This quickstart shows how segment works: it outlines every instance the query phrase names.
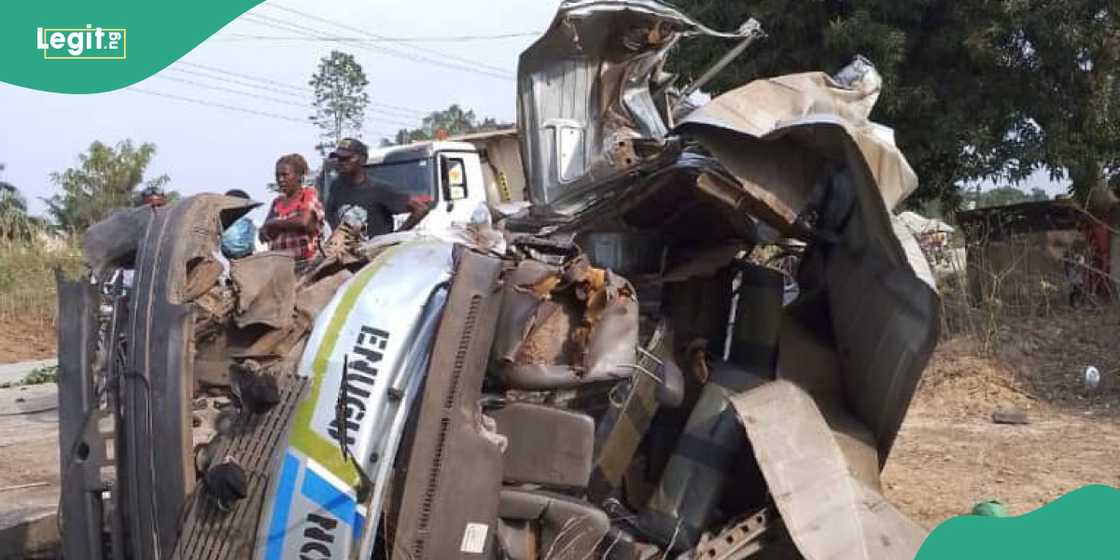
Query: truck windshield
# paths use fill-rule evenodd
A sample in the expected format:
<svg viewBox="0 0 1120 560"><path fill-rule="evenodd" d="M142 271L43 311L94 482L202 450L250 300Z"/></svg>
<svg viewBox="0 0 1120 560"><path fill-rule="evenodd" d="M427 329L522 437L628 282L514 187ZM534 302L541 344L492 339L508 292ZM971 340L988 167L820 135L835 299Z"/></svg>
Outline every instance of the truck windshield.
<svg viewBox="0 0 1120 560"><path fill-rule="evenodd" d="M394 191L412 197L435 197L435 179L434 166L429 158L398 162L385 162L365 167L370 178L378 182L385 184Z"/></svg>

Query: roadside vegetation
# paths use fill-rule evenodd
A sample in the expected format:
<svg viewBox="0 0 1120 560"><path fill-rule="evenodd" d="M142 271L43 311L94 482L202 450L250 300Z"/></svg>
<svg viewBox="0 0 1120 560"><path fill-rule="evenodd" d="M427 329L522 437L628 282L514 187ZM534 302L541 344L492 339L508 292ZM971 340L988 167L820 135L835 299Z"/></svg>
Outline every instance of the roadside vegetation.
<svg viewBox="0 0 1120 560"><path fill-rule="evenodd" d="M58 188L55 195L45 199L49 220L29 214L27 200L19 186L0 180L0 326L5 336L36 334L53 332L57 316L56 272L74 276L81 272L80 237L89 226L117 210L134 205L141 188L163 188L170 181L166 175L147 180L145 172L156 152L156 147L148 142L136 145L129 139L112 145L94 141L86 152L78 156L79 165L50 175L50 179ZM13 355L19 354L18 348L8 348ZM20 344L7 339L9 345Z"/></svg>
<svg viewBox="0 0 1120 560"><path fill-rule="evenodd" d="M66 237L55 237L45 233L34 242L0 243L0 319L6 323L21 323L54 324L57 313L55 269L67 274L76 274L81 268L81 261L76 242Z"/></svg>
<svg viewBox="0 0 1120 560"><path fill-rule="evenodd" d="M51 383L57 383L58 375L58 366L48 366L46 367L37 368L20 380L15 382L9 382L0 384L0 389L4 389L16 387L29 386Z"/></svg>

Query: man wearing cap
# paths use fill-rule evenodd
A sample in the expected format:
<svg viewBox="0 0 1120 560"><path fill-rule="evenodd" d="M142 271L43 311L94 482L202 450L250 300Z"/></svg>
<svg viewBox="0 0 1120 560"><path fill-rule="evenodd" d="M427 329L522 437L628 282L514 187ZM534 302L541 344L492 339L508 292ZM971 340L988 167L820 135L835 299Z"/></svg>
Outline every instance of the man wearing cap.
<svg viewBox="0 0 1120 560"><path fill-rule="evenodd" d="M347 138L340 141L337 147L329 156L337 165L340 177L329 197L326 217L333 230L343 221L364 223L366 237L372 237L394 232L392 215L405 212L411 214L399 230L408 230L415 226L429 211L428 206L375 181L368 176L364 167L368 158L368 149L364 143L352 138Z"/></svg>
<svg viewBox="0 0 1120 560"><path fill-rule="evenodd" d="M167 201L166 196L162 190L158 187L152 186L141 191L140 196L139 206L143 206L158 207L166 205Z"/></svg>

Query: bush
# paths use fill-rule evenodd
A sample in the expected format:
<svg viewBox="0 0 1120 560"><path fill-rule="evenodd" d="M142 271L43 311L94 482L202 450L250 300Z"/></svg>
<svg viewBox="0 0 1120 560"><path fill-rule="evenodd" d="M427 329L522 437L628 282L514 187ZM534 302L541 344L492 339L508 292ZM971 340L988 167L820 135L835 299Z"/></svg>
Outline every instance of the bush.
<svg viewBox="0 0 1120 560"><path fill-rule="evenodd" d="M82 268L80 253L75 242L70 241L57 248L47 248L37 244L0 244L0 319L10 321L53 323L57 314L57 295L55 269L60 269L69 275L78 274Z"/></svg>
<svg viewBox="0 0 1120 560"><path fill-rule="evenodd" d="M49 366L35 369L19 381L0 384L0 389L24 386L28 386L52 383L57 383L58 371L57 366Z"/></svg>

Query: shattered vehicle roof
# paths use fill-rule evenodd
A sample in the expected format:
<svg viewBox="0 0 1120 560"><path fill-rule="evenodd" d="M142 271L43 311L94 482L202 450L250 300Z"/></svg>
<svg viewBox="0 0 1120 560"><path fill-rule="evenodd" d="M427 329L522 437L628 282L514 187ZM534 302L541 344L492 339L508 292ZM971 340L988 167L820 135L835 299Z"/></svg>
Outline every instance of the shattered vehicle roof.
<svg viewBox="0 0 1120 560"><path fill-rule="evenodd" d="M753 30L722 33L710 29L662 3L646 0L584 0L563 2L548 31L521 55L519 63L519 125L522 135L522 157L526 165L532 200L537 212L568 212L569 206L581 206L589 188L613 181L656 160L643 143L656 152L670 129L666 94L673 77L663 71L665 56L683 37L702 35L732 39L750 36Z"/></svg>

